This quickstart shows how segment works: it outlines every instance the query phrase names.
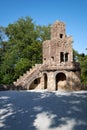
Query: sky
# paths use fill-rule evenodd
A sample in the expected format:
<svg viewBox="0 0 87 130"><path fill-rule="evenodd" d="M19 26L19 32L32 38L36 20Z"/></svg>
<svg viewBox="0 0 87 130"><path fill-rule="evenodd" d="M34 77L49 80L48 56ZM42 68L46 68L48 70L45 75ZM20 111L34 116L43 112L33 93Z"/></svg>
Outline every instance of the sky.
<svg viewBox="0 0 87 130"><path fill-rule="evenodd" d="M9 25L7 24L13 23L19 19L19 18L28 16L32 18L34 22L38 25L44 25L53 24L56 20L63 21L66 25L66 32L69 37L70 34L73 38L73 48L79 52L79 53L83 53L87 54L87 49L86 51L87 45L87 0L0 0L0 26L4 26L5 27Z"/></svg>

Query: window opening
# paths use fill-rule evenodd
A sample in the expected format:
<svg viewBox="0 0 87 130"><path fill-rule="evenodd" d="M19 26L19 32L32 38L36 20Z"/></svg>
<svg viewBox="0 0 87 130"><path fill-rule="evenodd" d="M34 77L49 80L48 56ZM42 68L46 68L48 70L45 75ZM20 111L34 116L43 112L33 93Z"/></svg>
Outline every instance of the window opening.
<svg viewBox="0 0 87 130"><path fill-rule="evenodd" d="M65 56L65 62L69 61L68 60L68 53L66 53Z"/></svg>
<svg viewBox="0 0 87 130"><path fill-rule="evenodd" d="M60 38L63 38L63 34L60 34Z"/></svg>
<svg viewBox="0 0 87 130"><path fill-rule="evenodd" d="M44 58L44 62L46 59L47 58Z"/></svg>
<svg viewBox="0 0 87 130"><path fill-rule="evenodd" d="M54 57L52 55L51 60L54 61Z"/></svg>
<svg viewBox="0 0 87 130"><path fill-rule="evenodd" d="M60 54L60 62L64 62L64 53L62 51Z"/></svg>

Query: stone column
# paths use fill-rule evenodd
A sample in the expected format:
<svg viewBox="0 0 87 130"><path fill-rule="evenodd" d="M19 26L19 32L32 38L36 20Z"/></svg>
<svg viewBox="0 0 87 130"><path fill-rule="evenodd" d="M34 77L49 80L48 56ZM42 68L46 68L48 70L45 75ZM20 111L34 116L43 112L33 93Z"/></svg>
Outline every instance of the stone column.
<svg viewBox="0 0 87 130"><path fill-rule="evenodd" d="M41 87L39 88L44 89L44 75L42 74L40 81L40 85Z"/></svg>
<svg viewBox="0 0 87 130"><path fill-rule="evenodd" d="M54 72L48 72L48 76L47 89L51 91L55 91L56 89L55 81Z"/></svg>

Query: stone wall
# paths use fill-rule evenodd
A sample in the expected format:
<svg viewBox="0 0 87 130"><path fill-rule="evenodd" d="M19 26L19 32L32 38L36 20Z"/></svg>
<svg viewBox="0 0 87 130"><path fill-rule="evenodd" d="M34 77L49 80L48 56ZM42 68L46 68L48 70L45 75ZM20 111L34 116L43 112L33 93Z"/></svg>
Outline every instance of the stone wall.
<svg viewBox="0 0 87 130"><path fill-rule="evenodd" d="M68 55L68 62L72 62L73 60L73 52L72 43L72 39L71 35L70 37L67 37L65 30L65 24L64 24L60 22L57 22L52 26L51 31L51 40L47 40L43 42L43 63L53 64L55 63L59 64L61 61L61 52L63 52L65 56L66 52Z"/></svg>

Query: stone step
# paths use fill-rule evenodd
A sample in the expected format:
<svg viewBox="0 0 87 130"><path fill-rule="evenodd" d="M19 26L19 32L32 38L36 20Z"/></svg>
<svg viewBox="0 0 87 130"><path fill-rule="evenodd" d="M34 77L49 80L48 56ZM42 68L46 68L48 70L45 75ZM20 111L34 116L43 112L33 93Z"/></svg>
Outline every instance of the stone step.
<svg viewBox="0 0 87 130"><path fill-rule="evenodd" d="M28 83L30 78L30 82L39 72L39 70L44 66L41 64L35 64L35 66L33 66L30 70L26 71L27 72L22 75L24 76L20 76L19 79L18 78L16 82L14 82L15 85L24 84L27 82L28 79Z"/></svg>
<svg viewBox="0 0 87 130"><path fill-rule="evenodd" d="M16 85L16 82L18 82L17 83L21 81L22 83L22 79L23 80L30 75L32 74L30 73L32 73L36 70L37 64L35 67L33 66L34 67L29 70L31 71L27 71L27 72L22 75L24 76L20 76L18 80L17 78L17 80L15 83Z"/></svg>

